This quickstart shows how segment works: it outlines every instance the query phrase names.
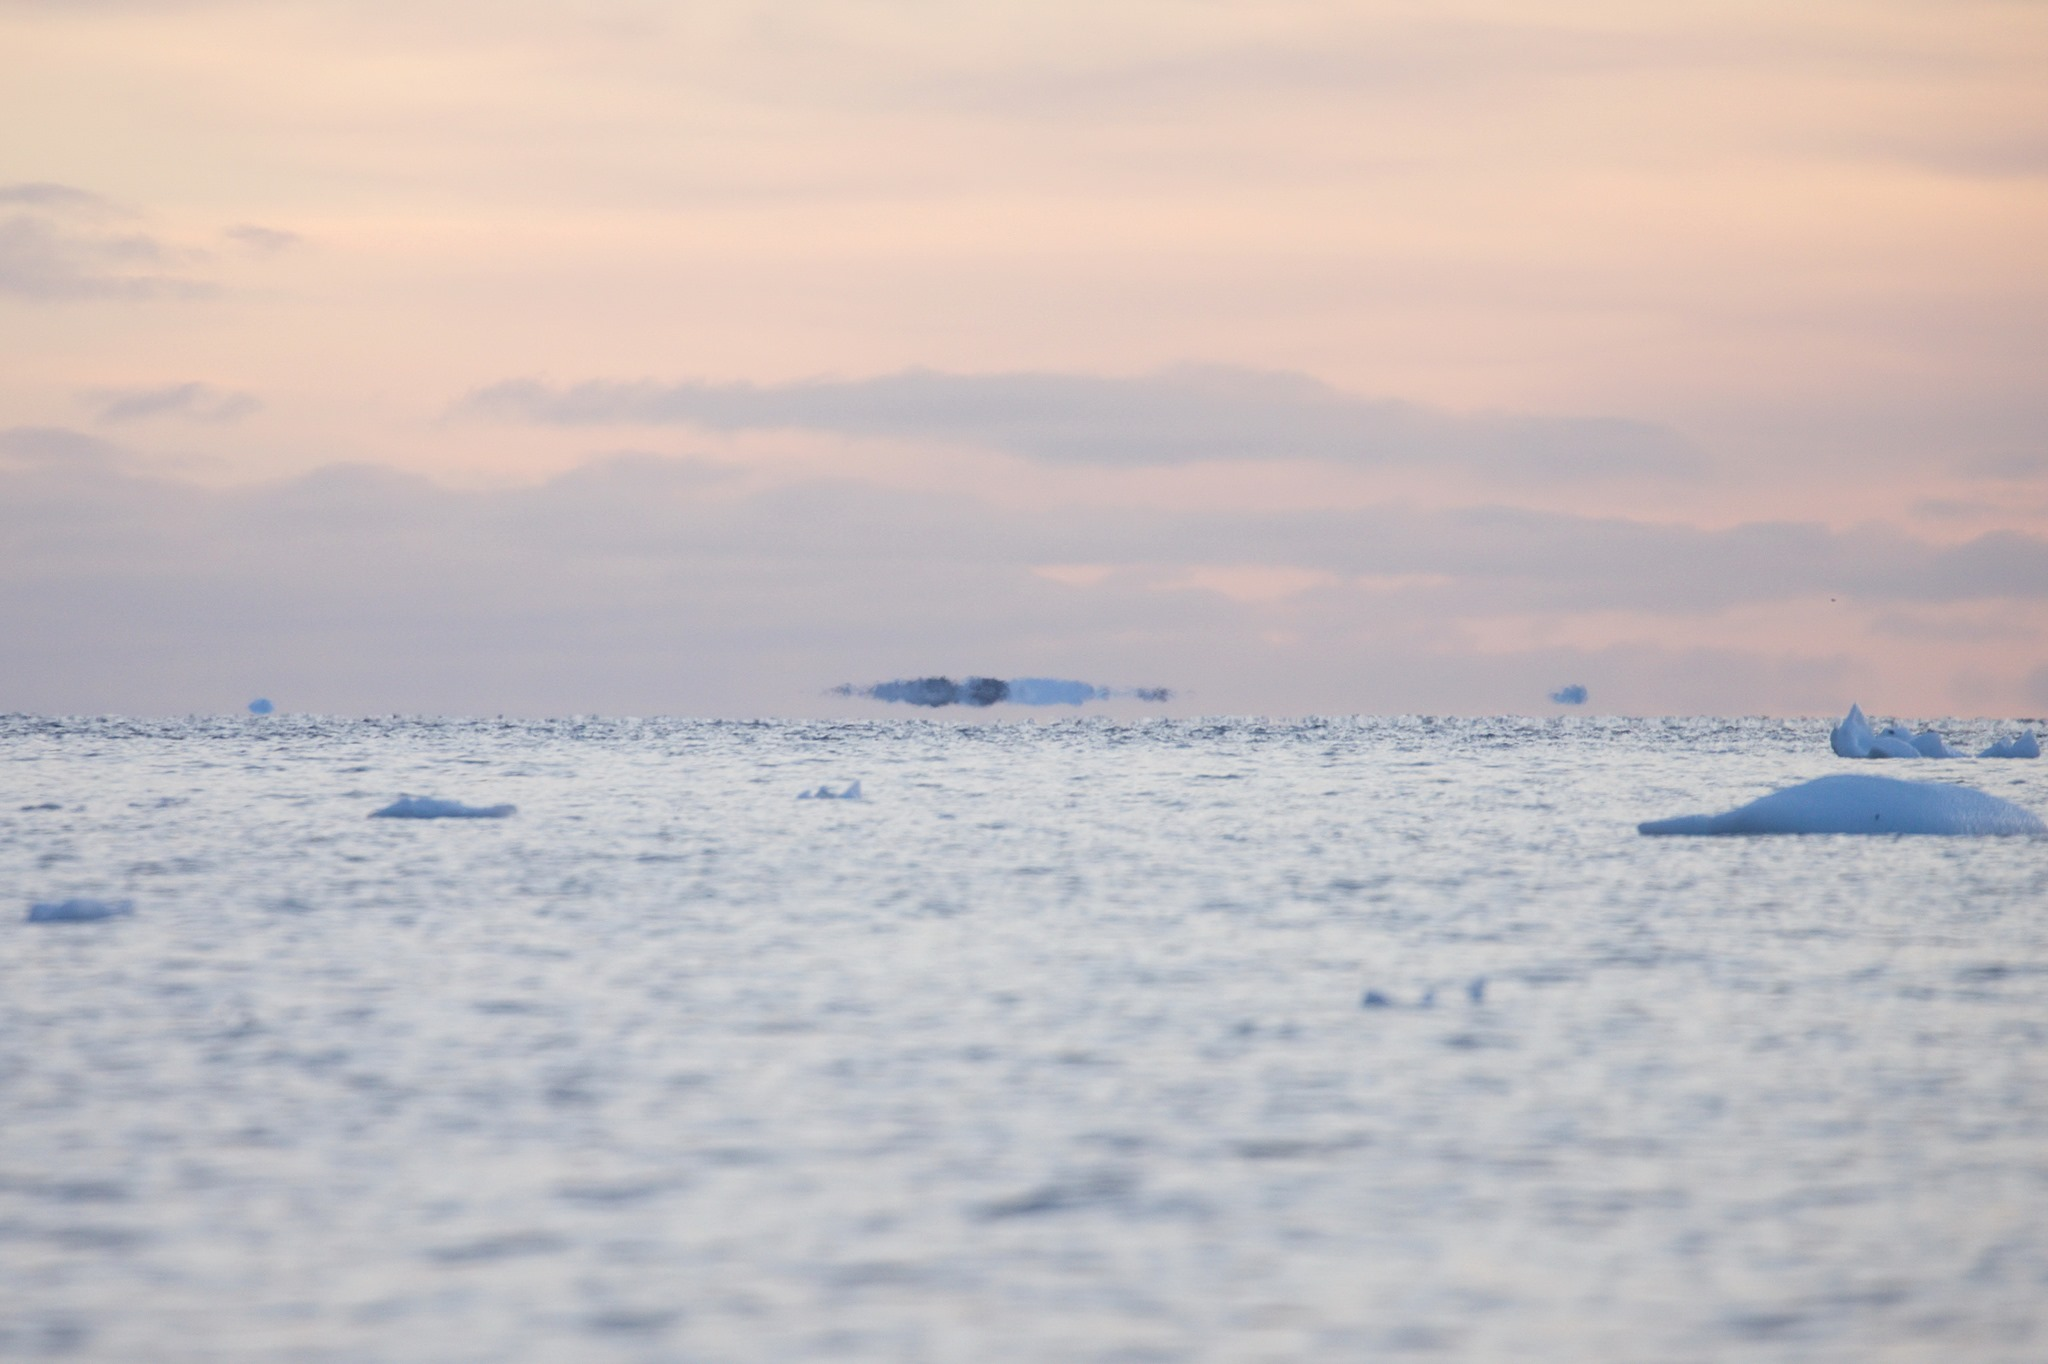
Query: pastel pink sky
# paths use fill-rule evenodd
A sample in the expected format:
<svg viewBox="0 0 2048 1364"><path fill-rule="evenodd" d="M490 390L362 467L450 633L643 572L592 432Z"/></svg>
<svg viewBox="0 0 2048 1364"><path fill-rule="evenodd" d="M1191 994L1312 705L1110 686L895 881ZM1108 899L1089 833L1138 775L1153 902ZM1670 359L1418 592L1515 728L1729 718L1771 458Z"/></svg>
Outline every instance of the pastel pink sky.
<svg viewBox="0 0 2048 1364"><path fill-rule="evenodd" d="M0 0L0 492L22 529L0 553L0 710L224 709L265 690L291 709L793 714L843 709L822 687L929 670L1177 685L1187 711L1528 711L1574 680L1605 710L2039 715L2048 699L2048 6L2031 2L1384 4L1133 0L739 4L404 0ZM436 573L430 606L400 586ZM357 605L324 594L359 573Z"/></svg>

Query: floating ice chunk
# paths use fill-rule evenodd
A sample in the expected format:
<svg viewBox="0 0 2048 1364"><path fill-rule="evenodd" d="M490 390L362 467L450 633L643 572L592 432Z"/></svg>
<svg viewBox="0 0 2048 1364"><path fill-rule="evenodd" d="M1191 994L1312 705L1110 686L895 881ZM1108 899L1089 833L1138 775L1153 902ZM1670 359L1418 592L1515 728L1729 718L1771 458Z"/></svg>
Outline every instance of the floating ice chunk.
<svg viewBox="0 0 2048 1364"><path fill-rule="evenodd" d="M247 709L251 714L260 716L272 714L275 709L274 703L267 698L259 697L248 703Z"/></svg>
<svg viewBox="0 0 2048 1364"><path fill-rule="evenodd" d="M861 782L857 779L841 791L836 792L828 785L822 785L814 791L805 791L799 794L798 800L821 799L858 800L862 799Z"/></svg>
<svg viewBox="0 0 2048 1364"><path fill-rule="evenodd" d="M2033 730L2029 729L2017 738L1995 742L1977 755L1981 758L2020 758L2035 759L2040 757L2041 751L2039 743Z"/></svg>
<svg viewBox="0 0 2048 1364"><path fill-rule="evenodd" d="M1831 732L1830 739L1832 750L1840 757L1861 759L1870 756L1870 744L1874 736L1859 706L1853 703L1847 715Z"/></svg>
<svg viewBox="0 0 2048 1364"><path fill-rule="evenodd" d="M1850 758L1966 758L1968 754L1950 747L1941 735L1929 728L1916 734L1903 726L1892 725L1879 732L1872 731L1859 706L1853 705L1848 714L1830 733L1831 747L1837 755ZM1995 743L1980 753L1977 757L2039 757L2039 746L2031 729L2017 739Z"/></svg>
<svg viewBox="0 0 2048 1364"><path fill-rule="evenodd" d="M1937 732L1930 729L1912 736L1910 740L1913 747L1925 758L1959 758L1968 757L1966 753L1951 748Z"/></svg>
<svg viewBox="0 0 2048 1364"><path fill-rule="evenodd" d="M1566 705L1584 705L1588 699L1589 693L1585 686L1576 683L1567 685L1549 694L1549 699L1554 703Z"/></svg>
<svg viewBox="0 0 2048 1364"><path fill-rule="evenodd" d="M133 911L133 902L129 900L103 900L88 898L71 898L60 901L32 903L26 917L28 922L90 922L131 915Z"/></svg>
<svg viewBox="0 0 2048 1364"><path fill-rule="evenodd" d="M2010 802L1967 787L1838 773L1779 791L1722 814L1689 816L1644 822L1637 827L1643 835L1842 834L2011 835L2048 835L2048 829L2034 813Z"/></svg>
<svg viewBox="0 0 2048 1364"><path fill-rule="evenodd" d="M479 807L436 798L405 795L390 805L373 812L370 817L417 819L458 818L485 819L503 818L515 813L516 807L510 804Z"/></svg>

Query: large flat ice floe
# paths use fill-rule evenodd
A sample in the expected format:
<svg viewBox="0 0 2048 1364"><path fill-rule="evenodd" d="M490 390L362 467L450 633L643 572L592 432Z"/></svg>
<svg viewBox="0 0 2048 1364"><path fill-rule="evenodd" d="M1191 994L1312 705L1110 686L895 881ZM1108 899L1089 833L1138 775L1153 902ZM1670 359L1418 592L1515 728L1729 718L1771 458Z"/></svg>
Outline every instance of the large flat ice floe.
<svg viewBox="0 0 2048 1364"><path fill-rule="evenodd" d="M1945 783L1917 782L1875 776L1839 774L1819 778L1772 794L1718 815L1701 814L1644 822L1637 827L1643 835L1880 834L1972 836L1999 835L2048 835L2048 827L2027 808L1974 789Z"/></svg>
<svg viewBox="0 0 2048 1364"><path fill-rule="evenodd" d="M1882 731L1874 731L1857 705L1852 705L1847 715L1830 733L1831 747L1838 756L1857 759L1876 758L1904 759L1969 757L1967 753L1950 748L1941 735L1930 729L1915 734L1900 726L1889 726ZM1975 756L1981 758L2039 758L2041 746L2031 728L2016 738L1995 742Z"/></svg>
<svg viewBox="0 0 2048 1364"><path fill-rule="evenodd" d="M491 819L508 817L517 811L515 805L505 804L482 807L442 799L405 795L390 805L372 812L371 818L433 819L446 818Z"/></svg>

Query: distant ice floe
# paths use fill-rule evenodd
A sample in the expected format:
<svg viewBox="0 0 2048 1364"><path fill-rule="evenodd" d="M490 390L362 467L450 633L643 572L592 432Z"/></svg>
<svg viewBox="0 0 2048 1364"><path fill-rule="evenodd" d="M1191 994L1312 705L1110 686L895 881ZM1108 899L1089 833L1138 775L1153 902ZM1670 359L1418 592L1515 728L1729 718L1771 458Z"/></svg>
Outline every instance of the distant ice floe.
<svg viewBox="0 0 2048 1364"><path fill-rule="evenodd" d="M1589 697L1588 689L1583 685L1574 683L1565 686L1549 694L1549 698L1553 703L1565 705L1584 705Z"/></svg>
<svg viewBox="0 0 2048 1364"><path fill-rule="evenodd" d="M390 805L372 812L371 818L433 819L446 818L490 819L505 818L516 812L516 806L508 804L479 807L442 799L405 795Z"/></svg>
<svg viewBox="0 0 2048 1364"><path fill-rule="evenodd" d="M1892 834L1971 836L2012 835L2048 835L2048 827L2028 809L1969 787L1863 775L1835 774L1793 786L1721 814L1686 816L1640 823L1637 831L1645 835Z"/></svg>
<svg viewBox="0 0 2048 1364"><path fill-rule="evenodd" d="M1847 715L1831 732L1830 743L1835 754L1847 758L1965 758L1967 753L1951 748L1939 734L1930 729L1916 734L1896 725L1874 732L1858 706L1853 704ZM2040 744L2031 728L2016 738L1995 742L1975 756L1981 758L2039 758Z"/></svg>
<svg viewBox="0 0 2048 1364"><path fill-rule="evenodd" d="M820 785L815 791L807 790L799 794L798 799L803 800L819 799L854 800L862 800L861 782L857 779L842 790L835 792L829 785Z"/></svg>
<svg viewBox="0 0 2048 1364"><path fill-rule="evenodd" d="M935 708L956 705L985 707L1001 703L1032 706L1079 705L1096 700L1129 699L1156 703L1171 700L1172 690L1164 687L1111 688L1074 680L1047 678L1000 679L973 675L957 682L946 676L894 680L867 685L844 684L831 689L831 694Z"/></svg>
<svg viewBox="0 0 2048 1364"><path fill-rule="evenodd" d="M1412 1006L1403 1006L1396 996L1378 989L1366 989L1361 997L1360 1006L1369 1009L1410 1007L1427 1009L1435 1006L1439 987L1432 985L1425 989ZM1488 977L1482 976L1472 978L1463 985L1462 989L1467 999L1475 1005L1484 1003Z"/></svg>
<svg viewBox="0 0 2048 1364"><path fill-rule="evenodd" d="M268 698L259 697L249 702L247 708L251 714L260 716L272 714L275 709L274 703Z"/></svg>
<svg viewBox="0 0 2048 1364"><path fill-rule="evenodd" d="M129 900L102 900L90 898L71 898L60 901L32 903L26 916L26 921L41 923L61 923L91 922L133 915L133 902Z"/></svg>

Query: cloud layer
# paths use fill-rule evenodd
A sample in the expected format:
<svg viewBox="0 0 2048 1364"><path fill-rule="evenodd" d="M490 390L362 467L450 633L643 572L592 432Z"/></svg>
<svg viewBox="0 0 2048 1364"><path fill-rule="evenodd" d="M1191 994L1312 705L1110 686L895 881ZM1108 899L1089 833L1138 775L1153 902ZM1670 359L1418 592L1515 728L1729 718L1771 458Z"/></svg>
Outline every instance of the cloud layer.
<svg viewBox="0 0 2048 1364"><path fill-rule="evenodd" d="M86 401L97 409L98 420L104 423L126 423L162 417L177 417L209 423L231 422L259 410L262 404L252 394L222 390L206 383L190 381L163 386L95 389L85 395Z"/></svg>
<svg viewBox="0 0 2048 1364"><path fill-rule="evenodd" d="M527 380L508 381L475 392L460 407L470 415L561 425L684 424L716 431L795 429L978 447L1056 463L1120 466L1182 464L1206 460L1316 459L1367 465L1456 465L1504 476L1543 480L1624 476L1692 476L1701 469L1697 454L1679 436L1651 424L1618 419L1550 419L1501 415L1454 416L1407 403L1359 398L1300 374L1190 365L1148 376L1124 378L1052 373L966 374L914 371L859 380L815 380L773 385L594 381L558 388Z"/></svg>
<svg viewBox="0 0 2048 1364"><path fill-rule="evenodd" d="M461 492L385 470L345 466L266 486L219 490L144 477L110 444L62 430L10 430L0 447L0 708L184 709L272 695L290 708L758 713L816 710L820 679L969 656L1017 674L1169 678L1190 688L1179 709L1452 711L1534 707L1562 675L1586 678L1605 704L1636 710L1830 708L1857 672L1843 640L1813 640L1794 656L1677 650L1653 631L1600 644L1476 644L1474 632L1503 619L1604 619L1636 610L1668 622L1836 597L1865 614L1960 608L2035 611L2048 597L2048 540L2008 533L1942 546L1881 528L1837 532L1812 524L1759 523L1720 530L1492 508L1220 514L1078 510L1021 514L970 499L828 483L750 490L688 461L633 456L597 462L537 488ZM1193 585L1202 570L1287 567L1319 583L1273 608ZM1096 565L1084 586L1047 568Z"/></svg>
<svg viewBox="0 0 2048 1364"><path fill-rule="evenodd" d="M134 229L131 214L98 195L67 185L43 182L0 185L0 295L45 302L97 298L193 297L211 292L211 287L182 273L182 255L157 237Z"/></svg>

